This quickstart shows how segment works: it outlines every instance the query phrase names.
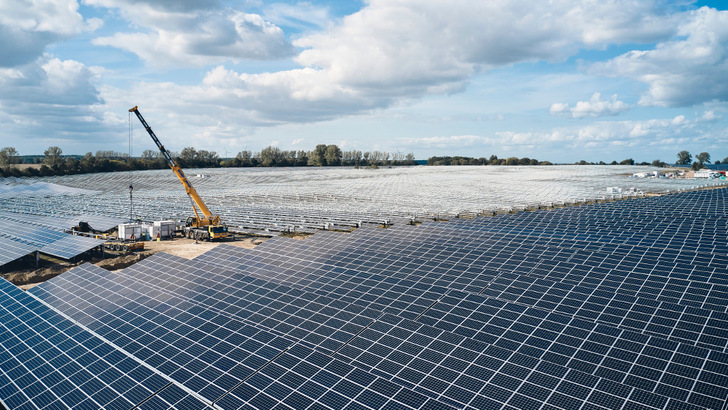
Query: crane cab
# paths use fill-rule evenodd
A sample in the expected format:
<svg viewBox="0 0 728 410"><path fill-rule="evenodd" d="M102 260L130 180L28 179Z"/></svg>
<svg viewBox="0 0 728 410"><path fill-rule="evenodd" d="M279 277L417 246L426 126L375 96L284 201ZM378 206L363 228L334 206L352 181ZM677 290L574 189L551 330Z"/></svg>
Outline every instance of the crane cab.
<svg viewBox="0 0 728 410"><path fill-rule="evenodd" d="M204 224L205 220L196 218L194 215L187 218L185 225L185 236L191 239L206 240L210 240L208 241L223 239L228 237L228 228L224 225L214 225L210 224L206 225Z"/></svg>

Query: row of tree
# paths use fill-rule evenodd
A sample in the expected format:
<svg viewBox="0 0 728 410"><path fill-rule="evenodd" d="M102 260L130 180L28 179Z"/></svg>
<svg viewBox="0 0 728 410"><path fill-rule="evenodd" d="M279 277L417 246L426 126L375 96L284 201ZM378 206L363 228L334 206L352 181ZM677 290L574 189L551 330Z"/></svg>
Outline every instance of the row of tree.
<svg viewBox="0 0 728 410"><path fill-rule="evenodd" d="M707 152L702 152L696 155L695 156L695 161L693 161L693 155L688 151L684 150L677 153L677 158L676 165L689 166L694 170L698 170L704 167L705 164L711 164L711 155ZM715 164L728 164L728 156L721 161L716 159Z"/></svg>
<svg viewBox="0 0 728 410"><path fill-rule="evenodd" d="M261 152L241 151L233 159L221 159L216 152L186 147L179 153L169 153L182 168L218 167L259 167L310 166L376 166L416 165L413 153L406 154L375 151L371 152L364 152L356 150L343 151L336 145L319 144L313 151L285 151L273 146L266 147ZM61 148L53 146L44 151L40 168L28 167L22 170L13 166L19 163L21 158L16 149L12 147L6 147L0 150L0 176L45 176L85 173L154 169L162 169L167 167L167 163L159 151L146 149L139 158L134 158L125 153L99 150L94 154L90 152L82 156L64 156ZM488 159L483 157L477 158L458 156L433 156L428 159L427 165L552 165L548 162L526 157L522 158L512 157L501 159L492 154ZM678 152L676 166L690 166L696 170L711 162L710 154L705 152L695 155L695 162L691 153L685 150ZM658 159L650 163L644 162L637 164L631 157L619 162L613 160L609 165L648 165L663 167L669 165ZM608 165L602 161L595 163L582 160L576 163L580 165ZM715 161L715 164L728 164L728 157L720 161Z"/></svg>
<svg viewBox="0 0 728 410"><path fill-rule="evenodd" d="M495 155L491 155L487 160L485 157L476 158L459 156L434 156L427 159L427 164L436 166L445 165L552 165L552 163L547 161L540 161L536 159L532 159L527 157L522 158L512 157L500 159Z"/></svg>
<svg viewBox="0 0 728 410"><path fill-rule="evenodd" d="M651 164L647 162L636 163L632 158L628 158L618 162L615 160L609 163L603 161L595 162L588 162L584 160L581 160L573 164L576 165L643 165L647 166Z"/></svg>
<svg viewBox="0 0 728 410"><path fill-rule="evenodd" d="M336 145L319 144L313 151L285 151L273 146L267 147L260 152L241 151L233 159L221 159L216 152L196 149L192 147L187 147L178 153L169 153L182 168L247 167L320 166L376 166L416 165L414 155L376 151L366 152L356 150L343 151ZM44 176L102 172L155 169L162 169L168 166L165 159L158 150L145 150L139 158L131 157L127 154L113 151L98 151L94 154L90 152L82 156L64 156L61 147L53 146L44 151L44 156L40 159L41 167L27 167L21 170L13 165L20 163L20 156L14 147L6 147L0 150L0 176Z"/></svg>
<svg viewBox="0 0 728 410"><path fill-rule="evenodd" d="M413 153L405 154L376 151L370 152L364 152L357 150L343 151L336 145L319 144L313 151L285 151L273 146L266 147L259 153L254 153L246 150L239 153L233 159L221 162L221 166L238 167L265 166L263 167L278 166L384 166L407 165L417 165Z"/></svg>

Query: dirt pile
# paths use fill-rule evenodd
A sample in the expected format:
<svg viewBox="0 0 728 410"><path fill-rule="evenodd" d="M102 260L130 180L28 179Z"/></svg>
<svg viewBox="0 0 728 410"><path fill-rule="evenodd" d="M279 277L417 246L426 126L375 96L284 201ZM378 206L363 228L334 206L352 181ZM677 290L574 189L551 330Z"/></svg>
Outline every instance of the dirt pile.
<svg viewBox="0 0 728 410"><path fill-rule="evenodd" d="M67 263L63 264L56 264L38 269L23 270L5 274L2 274L4 278L16 285L25 288L44 282L81 264L82 263Z"/></svg>

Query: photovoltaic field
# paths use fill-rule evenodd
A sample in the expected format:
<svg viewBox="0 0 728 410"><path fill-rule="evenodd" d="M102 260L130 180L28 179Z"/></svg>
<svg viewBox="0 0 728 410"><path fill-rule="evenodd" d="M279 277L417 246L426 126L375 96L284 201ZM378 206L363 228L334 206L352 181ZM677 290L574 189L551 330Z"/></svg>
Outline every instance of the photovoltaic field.
<svg viewBox="0 0 728 410"><path fill-rule="evenodd" d="M6 408L134 408L379 409L384 408L581 409L724 409L728 398L728 248L727 188L719 188L537 211L378 228L365 226L350 233L320 232L304 240L276 237L251 250L223 244L192 260L161 253L113 274L87 263L25 292L0 279L0 397Z"/></svg>
<svg viewBox="0 0 728 410"><path fill-rule="evenodd" d="M641 166L487 166L419 167L356 169L345 167L321 168L251 168L187 170L186 174L213 213L218 214L227 225L245 230L315 232L324 228L346 230L363 224L404 223L416 217L451 218L455 216L543 207L603 199L633 197L640 194L675 192L706 186L725 185L725 180L650 178L629 178L634 173L665 170ZM162 170L75 175L16 181L20 184L34 183L21 189L16 184L0 190L0 210L26 214L57 215L95 214L124 219L141 219L146 221L183 219L192 214L191 204L181 183L169 169ZM129 198L129 185L133 187L133 210Z"/></svg>

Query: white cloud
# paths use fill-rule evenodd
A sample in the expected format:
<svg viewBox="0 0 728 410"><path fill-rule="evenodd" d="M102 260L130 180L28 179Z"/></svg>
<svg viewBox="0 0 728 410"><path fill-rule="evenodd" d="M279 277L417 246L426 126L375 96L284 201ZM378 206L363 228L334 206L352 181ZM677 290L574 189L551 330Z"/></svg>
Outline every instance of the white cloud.
<svg viewBox="0 0 728 410"><path fill-rule="evenodd" d="M593 94L589 101L579 101L573 108L564 103L553 103L550 109L551 114L558 115L566 115L574 118L593 117L616 115L629 109L629 105L619 100L616 94L612 96L610 100L602 100L599 92Z"/></svg>
<svg viewBox="0 0 728 410"><path fill-rule="evenodd" d="M686 106L713 101L728 101L728 83L725 76L728 71L728 12L704 7L698 10L682 14L677 39L659 44L652 50L640 51L631 51L608 62L595 64L592 70L596 74L633 78L648 84L649 88L640 101L640 105L669 106Z"/></svg>
<svg viewBox="0 0 728 410"><path fill-rule="evenodd" d="M100 70L96 67L90 67L73 60L62 60L48 56L43 56L34 62L11 69L0 70L0 106L4 107L0 112L0 121L3 125L2 138L9 138L7 144L18 147L19 151L23 150L22 144L34 147L34 151L25 153L36 153L51 145L63 146L64 150L72 149L72 145L80 141L99 140L109 132L103 123L105 115L97 110L103 102L97 88L98 74Z"/></svg>
<svg viewBox="0 0 728 410"><path fill-rule="evenodd" d="M678 116L672 119L655 119L636 121L601 121L578 127L561 127L545 133L532 136L540 141L549 142L569 142L572 148L589 145L591 147L605 147L610 145L647 146L667 138L674 138L683 134L686 129L692 129L694 124L687 120L682 116Z"/></svg>
<svg viewBox="0 0 728 410"><path fill-rule="evenodd" d="M19 107L40 104L59 106L90 105L101 102L95 84L100 68L96 67L88 67L81 63L73 60L62 60L48 56L44 56L33 63L10 70L0 71L0 101L13 102L5 105L8 111L13 112ZM32 115L38 107L25 111L25 115Z"/></svg>
<svg viewBox="0 0 728 410"><path fill-rule="evenodd" d="M116 47L138 55L142 59L153 65L201 66L229 61L278 59L291 57L295 51L279 27L263 19L260 15L243 13L237 10L224 8L216 2L205 4L197 2L150 2L142 1L128 2L117 0L86 0L90 4L112 8L118 8L123 16L137 27L141 27L143 31L116 34L95 39L93 44Z"/></svg>
<svg viewBox="0 0 728 410"><path fill-rule="evenodd" d="M716 114L714 110L706 110L699 119L704 122L713 122L718 121L723 118L723 117L717 114Z"/></svg>
<svg viewBox="0 0 728 410"><path fill-rule="evenodd" d="M575 127L559 127L546 131L519 132L513 131L503 131L495 132L493 137L474 135L444 136L402 139L405 144L423 144L428 147L452 148L457 147L466 147L482 144L498 146L503 145L509 145L548 146L568 143L574 147L583 146L604 146L612 144L627 145L643 144L648 145L655 141L679 136L687 129L693 129L694 123L687 120L681 115L672 119L655 119L640 121L599 121L591 124Z"/></svg>
<svg viewBox="0 0 728 410"><path fill-rule="evenodd" d="M237 109L254 125L279 124L285 122L315 122L356 114L433 94L448 94L462 91L473 76L485 68L541 59L554 60L565 58L583 47L600 47L611 41L639 41L671 33L671 19L659 17L657 5L649 2L628 3L613 1L602 2L598 7L583 7L581 2L564 1L554 5L523 0L513 1L476 2L461 0L446 3L409 0L372 0L362 9L323 31L300 38L294 44L305 49L295 58L302 68L285 71L254 74L239 73L222 66L209 71L202 84L178 95L194 95L195 100ZM124 48L131 44L148 43L150 47L137 50L148 58L168 59L170 49L187 61L211 61L207 57L191 54L186 47L188 38L177 32L182 25L161 23L171 34L163 44L159 38L162 32L123 34L140 39L122 41L122 34L113 43ZM600 112L595 106L584 111L585 115L616 113L625 107L620 101L605 101ZM207 14L196 11L194 15L206 22ZM181 21L191 16L175 13ZM103 0L106 5L117 0ZM195 37L195 24L190 36Z"/></svg>
<svg viewBox="0 0 728 410"><path fill-rule="evenodd" d="M97 28L99 24L98 18L85 23L78 11L78 4L76 0L3 0L0 4L0 67L12 67L30 63L41 55L47 46L56 42L73 37L84 30Z"/></svg>
<svg viewBox="0 0 728 410"><path fill-rule="evenodd" d="M359 12L344 18L341 23L322 33L306 36L294 44L305 49L296 59L302 66L319 68L328 72L334 82L369 89L375 87L388 92L416 96L428 93L450 93L460 91L472 76L482 69L527 61L564 59L582 48L602 47L612 42L630 41L636 42L663 37L673 33L674 27L669 18L660 18L655 3L610 1L584 6L582 2L480 1L425 2L413 0L373 0Z"/></svg>

